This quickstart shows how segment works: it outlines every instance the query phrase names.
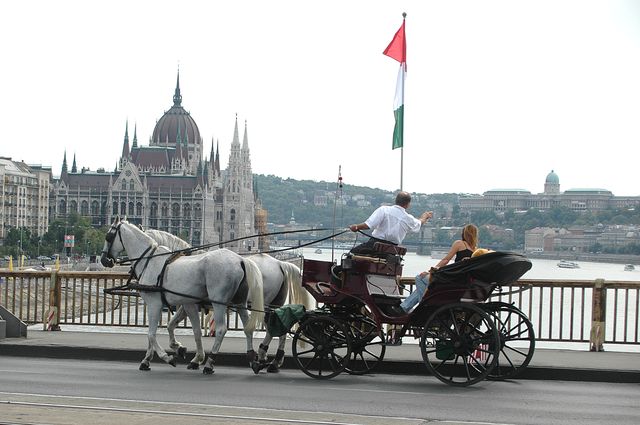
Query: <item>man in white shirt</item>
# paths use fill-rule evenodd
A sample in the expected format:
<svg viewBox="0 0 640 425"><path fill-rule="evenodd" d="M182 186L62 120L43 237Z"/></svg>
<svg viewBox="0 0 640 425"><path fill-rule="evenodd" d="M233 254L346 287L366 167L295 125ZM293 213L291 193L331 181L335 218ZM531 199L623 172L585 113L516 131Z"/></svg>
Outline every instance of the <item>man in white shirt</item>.
<svg viewBox="0 0 640 425"><path fill-rule="evenodd" d="M423 224L433 216L433 211L426 211L417 219L406 211L410 207L411 195L407 192L401 191L396 195L395 205L391 206L382 206L376 209L368 219L363 223L349 225L351 231L356 232L360 230L372 229L372 236L368 241L353 248L351 252L355 254L367 254L373 252L373 246L375 242L379 242L390 243L394 245L400 245L408 232L417 233Z"/></svg>

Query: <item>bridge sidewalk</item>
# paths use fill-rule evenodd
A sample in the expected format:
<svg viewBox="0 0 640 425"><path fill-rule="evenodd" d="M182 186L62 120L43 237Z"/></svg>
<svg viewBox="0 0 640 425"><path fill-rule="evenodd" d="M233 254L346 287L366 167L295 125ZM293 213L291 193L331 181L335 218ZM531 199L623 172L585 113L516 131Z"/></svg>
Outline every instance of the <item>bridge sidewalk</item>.
<svg viewBox="0 0 640 425"><path fill-rule="evenodd" d="M77 327L69 326L70 330L50 332L30 328L27 338L8 338L0 340L0 356L44 357L126 361L140 362L147 347L146 329L132 329L109 332L97 327ZM614 352L594 352L573 350L536 348L532 361L519 379L556 380L640 383L640 353ZM400 346L387 347L384 361L379 366L377 373L413 374L428 373L421 360L420 349L416 343L406 342ZM224 340L221 351L216 360L216 365L247 366L245 354L246 348L245 340L240 332L229 332ZM191 359L194 345L192 336L182 331L177 337L190 351L187 359ZM297 368L290 355L291 350L288 346L286 350L285 368ZM158 341L164 348L168 348L168 336L164 330L158 336ZM205 349L208 350L213 342L211 337L204 340ZM271 344L270 354L275 351L276 341ZM260 339L256 338L253 346L258 347Z"/></svg>

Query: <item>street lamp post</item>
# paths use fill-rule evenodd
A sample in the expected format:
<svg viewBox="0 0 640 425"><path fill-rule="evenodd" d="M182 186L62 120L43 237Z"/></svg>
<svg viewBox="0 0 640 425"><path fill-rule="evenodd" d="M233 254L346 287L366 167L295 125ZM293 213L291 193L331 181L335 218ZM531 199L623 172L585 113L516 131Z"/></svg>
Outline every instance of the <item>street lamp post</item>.
<svg viewBox="0 0 640 425"><path fill-rule="evenodd" d="M19 251L18 264L21 265L22 265L23 246L22 242L23 236L23 227L20 227L20 234L19 247Z"/></svg>

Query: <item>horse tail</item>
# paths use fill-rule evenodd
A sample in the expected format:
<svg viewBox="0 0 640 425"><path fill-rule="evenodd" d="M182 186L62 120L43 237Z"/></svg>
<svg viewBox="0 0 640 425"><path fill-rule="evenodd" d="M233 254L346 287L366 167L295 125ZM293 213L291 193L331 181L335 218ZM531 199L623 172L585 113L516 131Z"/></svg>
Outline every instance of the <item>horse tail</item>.
<svg viewBox="0 0 640 425"><path fill-rule="evenodd" d="M312 297L309 292L302 287L302 277L300 269L295 264L282 261L281 264L281 270L282 270L289 289L289 302L292 304L303 304L308 311L315 308Z"/></svg>
<svg viewBox="0 0 640 425"><path fill-rule="evenodd" d="M246 331L253 332L263 323L264 313L264 303L263 282L262 275L255 262L247 258L243 258L243 263L245 271L245 278L249 287L249 298L251 301L251 305L250 318L249 322L245 327Z"/></svg>

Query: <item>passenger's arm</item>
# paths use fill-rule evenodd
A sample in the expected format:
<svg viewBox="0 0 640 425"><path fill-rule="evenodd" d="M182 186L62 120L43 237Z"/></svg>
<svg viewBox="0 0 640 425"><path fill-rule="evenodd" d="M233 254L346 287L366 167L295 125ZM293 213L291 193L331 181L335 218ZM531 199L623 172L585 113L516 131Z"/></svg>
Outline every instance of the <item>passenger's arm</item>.
<svg viewBox="0 0 640 425"><path fill-rule="evenodd" d="M458 240L453 243L449 251L445 257L439 261L435 267L435 268L439 268L444 266L448 264L449 262L455 255L459 249L459 244L460 246L461 241Z"/></svg>

